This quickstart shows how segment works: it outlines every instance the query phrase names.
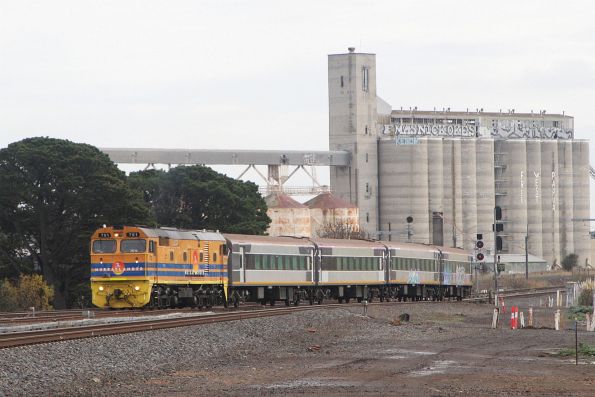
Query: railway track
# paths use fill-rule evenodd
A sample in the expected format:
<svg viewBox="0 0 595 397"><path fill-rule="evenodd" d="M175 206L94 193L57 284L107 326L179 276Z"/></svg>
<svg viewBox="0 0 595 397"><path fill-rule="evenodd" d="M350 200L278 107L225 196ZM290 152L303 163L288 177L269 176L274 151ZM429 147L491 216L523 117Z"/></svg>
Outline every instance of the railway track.
<svg viewBox="0 0 595 397"><path fill-rule="evenodd" d="M4 348L43 343L102 336L179 327L207 324L221 322L282 315L308 310L332 307L343 307L347 305L332 304L325 305L290 307L269 309L256 311L255 310L209 314L198 316L175 318L139 320L131 322L106 324L76 327L19 332L0 335L0 348Z"/></svg>
<svg viewBox="0 0 595 397"><path fill-rule="evenodd" d="M500 291L497 295L500 297L509 298L515 297L534 296L554 294L558 291L562 291L562 293L566 293L566 286L551 286L549 287L531 288ZM467 299L465 301L478 302L486 301L490 298L488 293L484 293L482 294L478 294Z"/></svg>
<svg viewBox="0 0 595 397"><path fill-rule="evenodd" d="M248 307L247 310L217 313L174 318L137 320L127 322L38 330L0 334L0 349L28 345L104 336L188 326L275 316L295 313L303 311L333 308L362 307L362 303L331 303L321 305L284 307L276 308L265 308L258 306ZM397 302L374 302L369 305L383 305L393 304ZM419 303L411 301L397 303L407 305ZM165 309L151 313L160 314L165 314ZM427 303L439 304L443 302L423 301ZM174 312L184 312L182 309Z"/></svg>

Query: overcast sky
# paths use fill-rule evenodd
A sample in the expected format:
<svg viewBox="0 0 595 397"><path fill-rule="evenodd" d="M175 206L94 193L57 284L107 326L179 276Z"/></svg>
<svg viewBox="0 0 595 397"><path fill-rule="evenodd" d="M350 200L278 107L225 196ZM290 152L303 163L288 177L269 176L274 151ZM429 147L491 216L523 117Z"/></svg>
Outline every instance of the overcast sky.
<svg viewBox="0 0 595 397"><path fill-rule="evenodd" d="M328 141L327 54L345 52L348 46L355 46L357 51L377 53L377 93L395 108L402 107L500 110L564 112L575 117L575 137L590 139L595 131L595 1L348 1L147 1L44 1L0 0L0 147L29 136L50 136L107 147L302 149L326 150ZM595 150L591 150L591 164L595 164Z"/></svg>

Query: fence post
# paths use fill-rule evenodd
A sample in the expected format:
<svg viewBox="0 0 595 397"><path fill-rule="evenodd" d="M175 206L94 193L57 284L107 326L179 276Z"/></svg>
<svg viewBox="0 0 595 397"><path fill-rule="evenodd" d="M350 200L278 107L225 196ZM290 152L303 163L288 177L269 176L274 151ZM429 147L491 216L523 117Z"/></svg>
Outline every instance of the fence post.
<svg viewBox="0 0 595 397"><path fill-rule="evenodd" d="M529 313L528 324L530 327L533 327L533 309L531 306L529 309Z"/></svg>
<svg viewBox="0 0 595 397"><path fill-rule="evenodd" d="M521 329L525 328L524 312L520 312L519 316L520 320L520 327Z"/></svg>
<svg viewBox="0 0 595 397"><path fill-rule="evenodd" d="M555 330L558 331L560 330L560 309L556 310L554 318L555 326Z"/></svg>
<svg viewBox="0 0 595 397"><path fill-rule="evenodd" d="M493 329L497 328L498 322L498 318L499 310L498 308L494 308L492 323L492 329Z"/></svg>

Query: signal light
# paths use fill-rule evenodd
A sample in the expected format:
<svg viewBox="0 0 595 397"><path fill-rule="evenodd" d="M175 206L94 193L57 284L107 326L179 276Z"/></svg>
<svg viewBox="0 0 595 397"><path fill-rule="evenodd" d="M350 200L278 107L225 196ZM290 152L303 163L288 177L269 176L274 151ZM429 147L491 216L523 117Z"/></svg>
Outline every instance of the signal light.
<svg viewBox="0 0 595 397"><path fill-rule="evenodd" d="M477 236L476 234L477 239L475 243L476 255L476 259L479 263L485 259L483 252L481 252L484 247L483 234L478 233Z"/></svg>

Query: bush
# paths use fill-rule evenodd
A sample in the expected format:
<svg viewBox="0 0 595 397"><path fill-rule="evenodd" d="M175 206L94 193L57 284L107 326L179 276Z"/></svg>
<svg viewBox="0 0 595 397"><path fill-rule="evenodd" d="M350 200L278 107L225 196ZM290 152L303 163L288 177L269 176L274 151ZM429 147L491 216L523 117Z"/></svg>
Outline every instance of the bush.
<svg viewBox="0 0 595 397"><path fill-rule="evenodd" d="M582 288L578 300L578 304L581 306L593 306L593 289L589 288Z"/></svg>
<svg viewBox="0 0 595 397"><path fill-rule="evenodd" d="M0 311L14 311L18 306L18 295L17 288L7 279L3 279L5 280L0 280Z"/></svg>
<svg viewBox="0 0 595 397"><path fill-rule="evenodd" d="M46 284L41 275L35 274L30 275L21 275L19 280L18 293L18 303L21 308L35 307L36 309L43 310L51 309L52 307L50 303L54 296L54 289Z"/></svg>
<svg viewBox="0 0 595 397"><path fill-rule="evenodd" d="M567 271L571 271L577 264L578 260L578 255L577 255L573 253L572 254L568 254L562 261L562 268Z"/></svg>
<svg viewBox="0 0 595 397"><path fill-rule="evenodd" d="M25 310L34 306L37 310L47 310L52 308L51 304L54 294L53 288L47 285L41 275L34 274L32 275L25 275L21 274L19 278L18 282L14 283L5 278L0 284L0 311L7 311Z"/></svg>

